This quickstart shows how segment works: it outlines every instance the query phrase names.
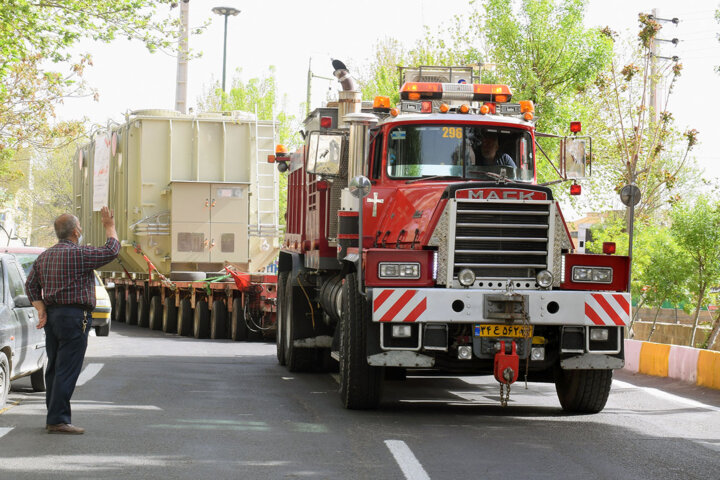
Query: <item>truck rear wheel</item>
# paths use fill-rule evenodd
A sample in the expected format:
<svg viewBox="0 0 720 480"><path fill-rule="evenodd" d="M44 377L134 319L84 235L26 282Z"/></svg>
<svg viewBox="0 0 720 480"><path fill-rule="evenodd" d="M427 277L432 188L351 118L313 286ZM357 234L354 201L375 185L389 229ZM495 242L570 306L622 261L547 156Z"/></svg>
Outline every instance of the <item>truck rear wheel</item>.
<svg viewBox="0 0 720 480"><path fill-rule="evenodd" d="M128 293L126 308L126 313L125 317L127 325L137 325L138 319L138 304L137 295L134 290L130 290Z"/></svg>
<svg viewBox="0 0 720 480"><path fill-rule="evenodd" d="M177 334L184 336L188 336L192 333L194 321L191 300L188 298L183 298L180 302L178 313L178 319Z"/></svg>
<svg viewBox="0 0 720 480"><path fill-rule="evenodd" d="M233 341L243 341L247 340L247 329L244 318L243 313L242 301L241 297L235 297L232 304L231 323L230 327L231 329L230 336Z"/></svg>
<svg viewBox="0 0 720 480"><path fill-rule="evenodd" d="M563 410L575 413L599 413L604 407L608 398L612 382L612 370L560 370L555 380L557 394Z"/></svg>
<svg viewBox="0 0 720 480"><path fill-rule="evenodd" d="M384 373L383 368L370 366L367 360L367 329L371 321L369 305L358 291L357 272L346 275L343 287L343 310L338 328L340 328L339 367L341 401L347 409L369 409L377 407L381 397Z"/></svg>
<svg viewBox="0 0 720 480"><path fill-rule="evenodd" d="M226 329L227 313L227 308L225 304L222 300L215 300L213 303L213 307L211 312L210 327L210 339L226 339L227 337Z"/></svg>
<svg viewBox="0 0 720 480"><path fill-rule="evenodd" d="M193 338L200 339L208 338L210 327L209 323L210 321L210 312L208 306L208 302L204 300L196 301L193 329Z"/></svg>
<svg viewBox="0 0 720 480"><path fill-rule="evenodd" d="M164 304L162 320L162 331L166 333L176 333L177 329L178 317L178 310L175 304L175 297L166 297Z"/></svg>
<svg viewBox="0 0 720 480"><path fill-rule="evenodd" d="M150 314L149 301L143 293L138 295L138 305L137 312L138 310L137 319L137 325L141 327L147 327L149 324L149 318Z"/></svg>
<svg viewBox="0 0 720 480"><path fill-rule="evenodd" d="M288 282L286 282L285 289L285 312L281 321L284 322L282 328L284 332L284 353L287 369L291 372L301 372L311 370L315 362L315 349L307 348L299 348L294 345L295 335L299 328L299 323L305 319L305 310L300 302L306 302L305 298L300 299L300 295L296 295L296 289Z"/></svg>
<svg viewBox="0 0 720 480"><path fill-rule="evenodd" d="M159 295L154 295L151 299L149 307L149 328L152 330L161 330L162 326L163 308L161 299Z"/></svg>
<svg viewBox="0 0 720 480"><path fill-rule="evenodd" d="M282 366L286 365L285 352L284 348L285 342L284 336L283 319L285 308L285 290L287 287L287 283L289 272L283 272L278 275L277 286L277 310L276 333L276 354L278 362Z"/></svg>
<svg viewBox="0 0 720 480"><path fill-rule="evenodd" d="M126 320L126 307L125 288L116 286L115 291L116 296L115 307L113 311L113 315L116 321L124 323Z"/></svg>

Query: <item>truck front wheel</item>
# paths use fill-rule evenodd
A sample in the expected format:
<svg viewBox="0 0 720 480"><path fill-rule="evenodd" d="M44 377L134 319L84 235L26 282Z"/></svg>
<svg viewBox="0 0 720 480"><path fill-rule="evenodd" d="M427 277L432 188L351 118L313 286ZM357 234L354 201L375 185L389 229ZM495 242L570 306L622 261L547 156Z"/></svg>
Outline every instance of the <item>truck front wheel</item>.
<svg viewBox="0 0 720 480"><path fill-rule="evenodd" d="M381 397L384 373L383 368L370 366L367 360L367 329L371 321L369 305L366 299L362 297L358 291L357 272L346 275L343 287L343 310L339 325L340 330L339 364L341 400L346 409L369 409L377 407Z"/></svg>
<svg viewBox="0 0 720 480"><path fill-rule="evenodd" d="M608 398L612 382L612 370L560 370L557 374L555 381L557 394L563 410L575 413L599 413L604 407Z"/></svg>
<svg viewBox="0 0 720 480"><path fill-rule="evenodd" d="M289 272L283 272L279 274L277 282L277 298L278 302L277 307L276 338L276 354L278 362L282 366L286 365L284 345L285 344L283 322L284 313L286 308L285 303L285 292L287 280L288 280Z"/></svg>
<svg viewBox="0 0 720 480"><path fill-rule="evenodd" d="M307 348L299 348L294 345L295 333L299 330L300 322L306 321L305 309L303 304L306 300L298 290L291 285L289 280L285 285L285 290L284 295L285 299L283 316L281 320L283 323L282 327L284 342L284 354L287 368L291 372L299 372L308 371L313 368L315 361L315 349Z"/></svg>

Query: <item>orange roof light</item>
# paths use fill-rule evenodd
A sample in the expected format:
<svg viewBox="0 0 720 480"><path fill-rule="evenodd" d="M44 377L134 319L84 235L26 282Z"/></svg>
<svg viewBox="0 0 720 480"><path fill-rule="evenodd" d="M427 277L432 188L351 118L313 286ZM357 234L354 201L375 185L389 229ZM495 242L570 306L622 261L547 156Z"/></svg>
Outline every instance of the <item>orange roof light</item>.
<svg viewBox="0 0 720 480"><path fill-rule="evenodd" d="M421 94L416 92L410 92L407 96L409 100L418 100L421 98Z"/></svg>
<svg viewBox="0 0 720 480"><path fill-rule="evenodd" d="M525 101L519 101L519 104L521 109L521 113L530 112L534 112L534 104L532 101L528 100L523 100Z"/></svg>
<svg viewBox="0 0 720 480"><path fill-rule="evenodd" d="M469 106L465 104L462 104L459 108L460 113L461 113L465 114L469 112Z"/></svg>
<svg viewBox="0 0 720 480"><path fill-rule="evenodd" d="M524 120L529 121L533 120L534 116L532 112L525 112L523 115Z"/></svg>
<svg viewBox="0 0 720 480"><path fill-rule="evenodd" d="M386 96L376 96L374 99L373 105L373 109L383 109L386 111L390 109L390 98Z"/></svg>
<svg viewBox="0 0 720 480"><path fill-rule="evenodd" d="M281 144L277 144L275 149L276 155L281 156L286 156L288 153L287 147Z"/></svg>
<svg viewBox="0 0 720 480"><path fill-rule="evenodd" d="M429 82L406 82L401 89L401 98L404 100L435 99L441 99L443 90L441 83Z"/></svg>
<svg viewBox="0 0 720 480"><path fill-rule="evenodd" d="M484 104L480 107L480 114L482 114L484 115L489 113L490 109L488 105Z"/></svg>
<svg viewBox="0 0 720 480"><path fill-rule="evenodd" d="M439 111L442 113L446 113L449 111L449 107L447 104L443 103L442 103L439 108Z"/></svg>
<svg viewBox="0 0 720 480"><path fill-rule="evenodd" d="M509 101L512 97L512 93L510 89L507 85L499 84L473 84L474 100L481 101L495 101L503 103Z"/></svg>
<svg viewBox="0 0 720 480"><path fill-rule="evenodd" d="M389 110L391 111L390 112L391 116L396 117L398 116L399 112L397 108L393 108Z"/></svg>

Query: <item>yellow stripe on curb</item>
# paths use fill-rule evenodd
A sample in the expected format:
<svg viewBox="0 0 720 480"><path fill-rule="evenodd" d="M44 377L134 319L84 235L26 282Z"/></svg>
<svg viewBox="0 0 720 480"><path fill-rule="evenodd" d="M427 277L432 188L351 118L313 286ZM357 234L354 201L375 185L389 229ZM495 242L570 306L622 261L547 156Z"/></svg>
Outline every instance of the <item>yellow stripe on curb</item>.
<svg viewBox="0 0 720 480"><path fill-rule="evenodd" d="M720 389L720 352L701 350L698 357L697 374L697 385L716 389Z"/></svg>
<svg viewBox="0 0 720 480"><path fill-rule="evenodd" d="M667 377L669 368L669 359L670 345L653 343L643 343L641 347L639 363L639 373L643 374L663 377Z"/></svg>
<svg viewBox="0 0 720 480"><path fill-rule="evenodd" d="M20 404L20 401L16 401L11 403L10 403L4 408L0 409L0 414L2 414L14 407Z"/></svg>

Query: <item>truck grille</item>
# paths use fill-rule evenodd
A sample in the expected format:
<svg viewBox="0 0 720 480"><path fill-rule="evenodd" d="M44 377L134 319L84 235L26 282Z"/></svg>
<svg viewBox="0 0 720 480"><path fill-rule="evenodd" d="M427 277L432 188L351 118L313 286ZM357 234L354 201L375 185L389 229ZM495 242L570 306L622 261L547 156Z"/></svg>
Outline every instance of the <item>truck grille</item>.
<svg viewBox="0 0 720 480"><path fill-rule="evenodd" d="M466 267L472 269L478 278L534 278L538 271L548 267L548 245L550 209L550 202L507 202L469 201L457 200L456 211L453 276L457 278L458 272Z"/></svg>

